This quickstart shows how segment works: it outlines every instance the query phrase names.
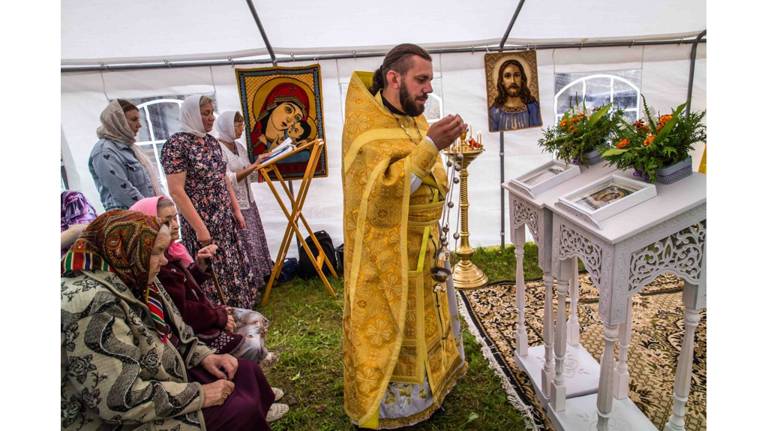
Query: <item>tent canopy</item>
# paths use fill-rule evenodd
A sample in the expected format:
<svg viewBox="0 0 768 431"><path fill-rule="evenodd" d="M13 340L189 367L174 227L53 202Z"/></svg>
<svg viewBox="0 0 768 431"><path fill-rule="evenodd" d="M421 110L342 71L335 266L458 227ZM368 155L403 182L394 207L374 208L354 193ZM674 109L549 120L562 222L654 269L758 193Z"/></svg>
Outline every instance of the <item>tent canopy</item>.
<svg viewBox="0 0 768 431"><path fill-rule="evenodd" d="M489 133L483 50L497 48L518 6L518 1L394 0L369 4L382 6L361 8L358 3L337 0L284 2L252 0L269 41L278 59L305 59L289 65L321 64L322 75L324 124L329 176L313 182L304 211L314 230L326 230L336 244L343 242L341 180L341 140L344 123L344 103L350 75L355 70L373 70L381 64L381 54L398 43L413 42L432 50L439 48L462 48L461 52L434 52L433 101L441 114L458 113L481 134L487 151L471 165L470 239L473 246L499 245L506 214L498 183L530 170L551 159L537 144L542 129L532 128L505 133L502 159L500 133ZM101 111L111 99L121 97L140 103L197 94L214 95L217 112L242 109L233 67L265 67L258 59L269 59L268 50L251 13L247 0L135 0L126 3L89 0L62 0L62 165L68 187L83 192L100 212L99 196L88 168L88 157L94 144ZM507 40L507 47L536 48L539 95L544 128L557 123L558 93L563 84L597 74L627 78L653 109L666 110L687 100L692 45L675 43L681 39L691 39L706 28L704 0L650 0L642 4L625 0L531 0L524 3ZM251 184L273 256L277 253L286 218L264 184ZM706 108L706 45L698 46L695 76L692 82L692 110ZM614 91L608 82L595 80L580 94ZM590 47L589 42L618 42L617 46ZM699 145L692 156L696 166L704 149ZM655 40L668 41L659 45L630 44ZM197 60L206 67L184 67ZM226 59L240 60L234 65L227 64ZM570 48L555 47L551 44L567 44ZM151 153L153 144L142 143ZM159 67L167 62L179 67ZM465 52L470 46L481 52Z"/></svg>
<svg viewBox="0 0 768 431"><path fill-rule="evenodd" d="M118 3L95 0L62 0L62 65L218 59L265 56L268 51L245 0L163 0L136 0ZM498 46L519 2L506 0L488 0L481 2L426 0L415 3L411 0L392 0L375 7L359 7L359 3L340 0L279 2L262 0L252 0L275 54L328 54L355 51L380 51L407 40L429 48L445 48L463 46ZM507 45L523 45L544 43L601 41L621 39L638 41L690 37L702 31L706 24L704 2L700 0L649 0L641 4L631 1L582 0L577 2L565 0L526 1L507 40Z"/></svg>

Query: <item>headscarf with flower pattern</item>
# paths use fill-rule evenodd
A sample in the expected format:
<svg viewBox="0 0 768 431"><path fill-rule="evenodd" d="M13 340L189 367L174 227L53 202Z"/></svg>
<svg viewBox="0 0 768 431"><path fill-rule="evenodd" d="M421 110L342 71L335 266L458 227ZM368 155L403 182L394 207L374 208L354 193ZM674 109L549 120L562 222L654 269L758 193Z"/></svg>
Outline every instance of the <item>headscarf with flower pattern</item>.
<svg viewBox="0 0 768 431"><path fill-rule="evenodd" d="M171 329L164 319L165 310L159 297L157 286L150 287L154 282L148 279L149 273L150 258L160 227L157 219L135 211L119 210L111 210L99 216L91 222L61 261L61 274L65 276L70 273L82 271L109 271L115 273L127 286L138 300L143 302L148 306L157 331L165 342Z"/></svg>

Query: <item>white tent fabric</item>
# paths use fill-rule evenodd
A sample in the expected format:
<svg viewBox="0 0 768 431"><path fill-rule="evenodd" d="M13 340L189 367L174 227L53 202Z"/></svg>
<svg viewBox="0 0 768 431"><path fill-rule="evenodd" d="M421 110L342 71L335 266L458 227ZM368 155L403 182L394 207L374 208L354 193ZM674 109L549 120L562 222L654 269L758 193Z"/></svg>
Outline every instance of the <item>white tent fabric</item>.
<svg viewBox="0 0 768 431"><path fill-rule="evenodd" d="M206 2L195 0L155 2L135 0L128 9L107 13L107 2L63 0L62 62L77 63L86 58L89 64L128 59L220 58L221 53L246 52L263 55L263 42L244 1L219 0L215 9ZM321 53L392 45L406 41L432 46L446 46L500 39L518 2L487 1L482 11L474 10L478 3L429 1L419 3L418 10L406 13L409 2L397 0L385 11L356 11L335 0L323 2L293 2L289 10L274 2L254 1L276 51ZM101 211L98 194L87 168L88 156L96 138L99 114L110 99L121 97L130 99L202 93L215 94L218 111L241 109L233 67L227 66L148 70L62 73L62 157L71 189L80 190ZM605 2L594 0L570 2L559 1L527 1L509 38L538 41L626 38L646 39L669 35L696 34L705 28L704 2L691 0L669 1L653 0L642 5L627 1ZM443 100L444 113L458 113L483 135L486 152L470 166L470 241L474 247L500 244L499 133L488 134L483 53L434 55L435 94ZM686 101L691 45L676 45L537 50L539 89L544 128L554 124L555 73L639 71L639 87L651 106L663 111ZM314 230L327 230L336 245L343 242L340 164L344 96L349 78L353 70L372 70L380 65L382 57L321 61L324 112L328 149L329 177L314 180L304 211ZM537 128L505 133L505 179L522 173L551 158L536 146L542 131ZM286 220L265 184L254 184L254 190L273 257L277 254ZM691 109L702 110L706 108L706 43L698 47ZM699 162L702 148L695 149L694 166ZM430 13L440 9L439 17ZM290 255L297 255L293 246Z"/></svg>
<svg viewBox="0 0 768 431"><path fill-rule="evenodd" d="M398 43L412 41L428 48L474 45L498 45L517 6L517 2L508 0L488 0L481 2L433 0L394 0L364 4L347 0L299 0L288 3L260 0L252 0L276 54L315 54L386 49ZM134 0L126 4L93 0L62 0L62 64L91 64L159 60L185 60L265 55L267 51L245 0L163 0ZM644 2L591 0L526 1L506 44L523 44L570 41L591 41L621 39L642 40L691 36L705 29L705 0L649 0Z"/></svg>

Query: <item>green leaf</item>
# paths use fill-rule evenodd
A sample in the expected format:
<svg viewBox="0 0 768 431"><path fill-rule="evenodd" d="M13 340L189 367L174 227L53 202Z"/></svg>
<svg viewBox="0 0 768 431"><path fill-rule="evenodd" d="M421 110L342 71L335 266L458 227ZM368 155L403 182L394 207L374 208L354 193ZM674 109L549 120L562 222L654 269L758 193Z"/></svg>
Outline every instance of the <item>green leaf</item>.
<svg viewBox="0 0 768 431"><path fill-rule="evenodd" d="M589 126L593 126L604 116L608 113L611 107L611 104L606 104L597 111L592 114L589 118L588 123Z"/></svg>
<svg viewBox="0 0 768 431"><path fill-rule="evenodd" d="M297 374L290 378L290 381L294 381L298 380L301 376L301 372L300 370Z"/></svg>
<svg viewBox="0 0 768 431"><path fill-rule="evenodd" d="M467 422L467 423L471 422L479 418L480 417L477 413L473 412L472 411L468 417Z"/></svg>
<svg viewBox="0 0 768 431"><path fill-rule="evenodd" d="M602 156L607 157L620 155L628 151L629 150L625 149L610 148L602 153Z"/></svg>
<svg viewBox="0 0 768 431"><path fill-rule="evenodd" d="M643 102L643 108L649 124L649 126L651 130L655 130L656 126L646 102L644 95L641 95Z"/></svg>

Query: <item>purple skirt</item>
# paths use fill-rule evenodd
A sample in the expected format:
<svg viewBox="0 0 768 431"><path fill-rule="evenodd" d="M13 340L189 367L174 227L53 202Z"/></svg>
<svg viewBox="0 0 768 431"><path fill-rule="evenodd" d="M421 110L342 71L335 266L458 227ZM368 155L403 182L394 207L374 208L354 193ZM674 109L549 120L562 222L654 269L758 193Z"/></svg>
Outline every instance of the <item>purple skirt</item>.
<svg viewBox="0 0 768 431"><path fill-rule="evenodd" d="M210 431L223 430L231 431L244 430L272 430L266 420L267 413L274 400L274 394L271 388L258 364L250 360L238 359L238 367L234 379L235 388L222 405L204 408L203 413L206 429ZM212 383L219 380L200 366L188 370L190 380L203 384Z"/></svg>

